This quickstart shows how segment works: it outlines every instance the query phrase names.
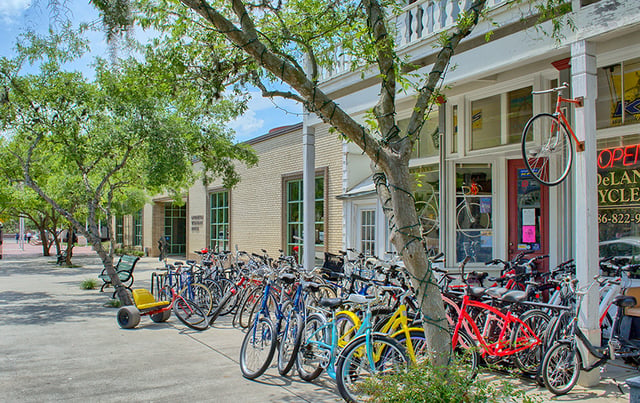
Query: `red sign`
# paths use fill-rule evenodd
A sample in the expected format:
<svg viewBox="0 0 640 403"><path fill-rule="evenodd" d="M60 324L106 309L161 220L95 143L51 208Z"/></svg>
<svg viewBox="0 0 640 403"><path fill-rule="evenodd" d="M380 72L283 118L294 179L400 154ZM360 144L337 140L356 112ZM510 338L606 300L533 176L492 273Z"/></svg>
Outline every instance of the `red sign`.
<svg viewBox="0 0 640 403"><path fill-rule="evenodd" d="M620 167L622 166L627 167L637 165L640 152L640 144L636 144L623 147L619 147L601 150L598 154L598 168L603 169L612 168L616 166Z"/></svg>

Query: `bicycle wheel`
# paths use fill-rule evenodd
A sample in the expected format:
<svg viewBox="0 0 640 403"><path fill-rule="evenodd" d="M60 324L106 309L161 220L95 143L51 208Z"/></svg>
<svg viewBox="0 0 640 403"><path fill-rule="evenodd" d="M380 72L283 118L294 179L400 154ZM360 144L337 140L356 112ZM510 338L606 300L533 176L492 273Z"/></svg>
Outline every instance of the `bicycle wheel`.
<svg viewBox="0 0 640 403"><path fill-rule="evenodd" d="M403 347L395 340L388 336L374 333L370 339L371 345L367 343L366 337L362 336L355 339L343 350L338 359L336 367L336 380L339 392L345 401L350 402L363 401L367 398L361 390L361 385L372 376L378 374L389 374L407 369L409 362ZM368 358L372 356L373 362Z"/></svg>
<svg viewBox="0 0 640 403"><path fill-rule="evenodd" d="M234 296L232 292L228 292L222 299L218 305L219 306L215 309L214 309L209 319L209 324L211 327L216 320L219 316L221 316L222 311L227 304L229 300L231 300Z"/></svg>
<svg viewBox="0 0 640 403"><path fill-rule="evenodd" d="M282 336L279 344L278 355L278 370L280 375L285 376L288 374L295 363L302 339L304 322L301 315L289 308L289 311L285 313L286 319Z"/></svg>
<svg viewBox="0 0 640 403"><path fill-rule="evenodd" d="M239 315L238 322L241 328L248 328L251 323L252 319L251 313L256 303L259 303L261 300L264 288L262 287L258 287L248 292L244 302L240 310Z"/></svg>
<svg viewBox="0 0 640 403"><path fill-rule="evenodd" d="M455 358L462 370L469 372L469 377L474 378L478 372L480 360L480 354L477 345L471 337L464 330L460 329L458 335L458 342L454 351Z"/></svg>
<svg viewBox="0 0 640 403"><path fill-rule="evenodd" d="M549 324L548 328L544 335L544 340L546 349L548 349L557 341L564 339L566 339L568 335L572 328L570 326L574 316L573 312L568 311L564 311L557 316L553 317Z"/></svg>
<svg viewBox="0 0 640 403"><path fill-rule="evenodd" d="M438 207L435 201L425 201L423 202L416 202L416 208L418 216L422 229L422 235L425 236L429 234L435 230L439 228L439 216Z"/></svg>
<svg viewBox="0 0 640 403"><path fill-rule="evenodd" d="M361 323L358 317L348 311L341 311L335 314L334 321L338 337L338 344L339 350L343 348L354 338L357 333Z"/></svg>
<svg viewBox="0 0 640 403"><path fill-rule="evenodd" d="M329 329L326 325L326 320L321 314L311 314L305 321L303 330L301 343L296 360L296 365L300 378L308 382L312 381L320 375L324 368L322 364L329 361L328 353L330 353L321 347L319 343L331 345L331 337Z"/></svg>
<svg viewBox="0 0 640 403"><path fill-rule="evenodd" d="M409 337L410 345L407 339L407 334L403 331L398 331L392 336L399 344L403 346L410 361L414 365L424 361L428 358L428 350L424 330L420 329L409 329Z"/></svg>
<svg viewBox="0 0 640 403"><path fill-rule="evenodd" d="M267 318L263 317L254 322L245 335L241 346L240 355L240 367L244 377L252 380L257 378L265 372L271 363L277 344L277 335L272 321Z"/></svg>
<svg viewBox="0 0 640 403"><path fill-rule="evenodd" d="M483 213L479 203L471 202L464 202L459 205L457 213L457 220L456 222L458 230L470 238L476 238L481 235L481 231L490 227L491 223L491 216L487 213Z"/></svg>
<svg viewBox="0 0 640 403"><path fill-rule="evenodd" d="M173 312L183 324L192 329L200 331L208 329L209 324L206 313L194 302L186 299L182 297L177 297L173 305Z"/></svg>
<svg viewBox="0 0 640 403"><path fill-rule="evenodd" d="M579 376L581 365L581 358L575 347L571 343L563 342L556 342L545 355L541 368L542 376L545 386L549 391L557 395L567 394L575 385Z"/></svg>
<svg viewBox="0 0 640 403"><path fill-rule="evenodd" d="M531 375L538 373L539 367L542 361L545 351L544 336L544 331L549 327L550 318L545 312L538 310L530 310L520 316L520 320L533 331L534 335L540 339L540 343L532 346L514 354L513 357L515 362L518 367L524 374ZM525 327L518 323L514 328L511 337L511 342L512 348L517 348L520 346L527 346L532 343L531 336Z"/></svg>
<svg viewBox="0 0 640 403"><path fill-rule="evenodd" d="M573 158L573 147L570 135L566 127L556 116L546 113L541 113L531 118L527 123L523 131L521 142L522 155L527 169L534 178L541 183L548 186L555 186L562 182L567 176L571 167ZM556 169L551 169L553 163L557 164Z"/></svg>
<svg viewBox="0 0 640 403"><path fill-rule="evenodd" d="M199 283L192 283L190 286L190 292L187 286L180 294L184 296L188 299L194 302L204 311L207 316L211 313L215 300L215 308L219 299L220 298L216 296L214 301L214 296L209 288L203 284Z"/></svg>

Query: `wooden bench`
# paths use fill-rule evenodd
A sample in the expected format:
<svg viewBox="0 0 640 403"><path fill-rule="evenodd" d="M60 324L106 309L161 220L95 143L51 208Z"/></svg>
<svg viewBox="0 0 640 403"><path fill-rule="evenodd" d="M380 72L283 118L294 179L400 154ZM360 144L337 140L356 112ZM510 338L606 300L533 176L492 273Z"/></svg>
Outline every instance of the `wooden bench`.
<svg viewBox="0 0 640 403"><path fill-rule="evenodd" d="M123 255L119 258L118 262L114 267L118 276L120 280L125 286L127 289L131 290L131 287L134 281L133 272L135 265L139 261L140 257L128 255ZM104 282L99 292L103 292L106 287L112 286L111 279L107 273L105 268L102 272L98 277ZM115 291L114 296L115 298Z"/></svg>

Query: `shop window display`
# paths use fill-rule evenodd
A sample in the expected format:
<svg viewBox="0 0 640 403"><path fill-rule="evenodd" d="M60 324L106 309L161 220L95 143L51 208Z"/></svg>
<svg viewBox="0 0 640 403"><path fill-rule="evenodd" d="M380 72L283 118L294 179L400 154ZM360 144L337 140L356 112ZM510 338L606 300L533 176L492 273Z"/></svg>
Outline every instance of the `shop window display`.
<svg viewBox="0 0 640 403"><path fill-rule="evenodd" d="M472 262L484 262L491 259L493 253L492 198L492 175L491 164L457 164L456 169L456 207L454 211L456 236L456 261L461 261L468 256Z"/></svg>

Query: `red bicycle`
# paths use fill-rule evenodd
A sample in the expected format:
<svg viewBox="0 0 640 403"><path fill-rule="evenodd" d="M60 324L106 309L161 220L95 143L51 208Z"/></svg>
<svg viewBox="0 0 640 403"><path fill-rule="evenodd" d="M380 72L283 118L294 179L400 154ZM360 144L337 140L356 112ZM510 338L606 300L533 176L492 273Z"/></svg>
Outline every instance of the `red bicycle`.
<svg viewBox="0 0 640 403"><path fill-rule="evenodd" d="M580 106L584 105L581 97L574 99L562 97L562 92L570 86L565 82L559 87L541 91L533 91L532 95L537 95L557 92L557 97L555 110L553 114L541 113L534 116L528 121L523 131L521 141L522 155L527 169L534 178L541 183L548 186L554 186L559 184L568 176L573 160L573 149L571 138L575 140L577 151L584 151L584 143L578 140L566 117L562 107L563 102Z"/></svg>
<svg viewBox="0 0 640 403"><path fill-rule="evenodd" d="M481 354L485 361L496 362L508 356L512 357L516 364L524 373L535 374L541 361L544 347L542 337L538 336L549 323L549 316L545 313L536 309L529 310L519 317L508 311L504 312L497 308L480 301L474 300L468 294L463 297L452 337L452 347L455 349L460 347L467 348L465 340L471 337L476 344L478 351L471 351L470 354Z"/></svg>

